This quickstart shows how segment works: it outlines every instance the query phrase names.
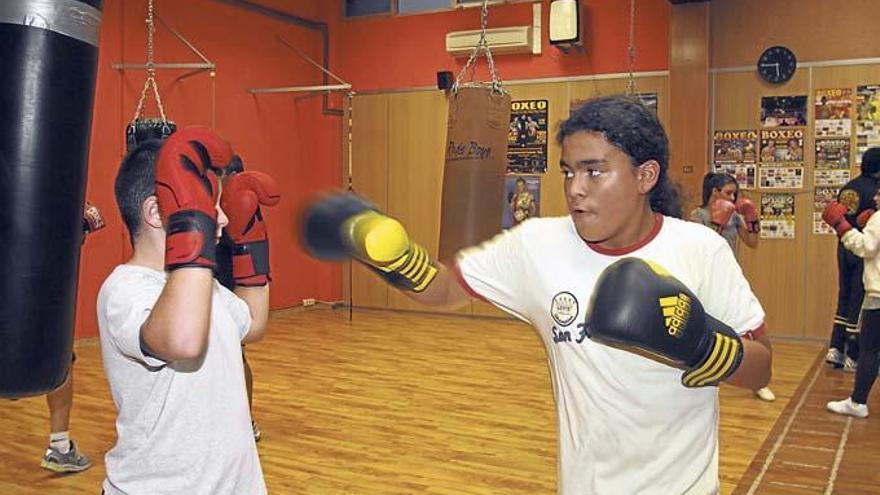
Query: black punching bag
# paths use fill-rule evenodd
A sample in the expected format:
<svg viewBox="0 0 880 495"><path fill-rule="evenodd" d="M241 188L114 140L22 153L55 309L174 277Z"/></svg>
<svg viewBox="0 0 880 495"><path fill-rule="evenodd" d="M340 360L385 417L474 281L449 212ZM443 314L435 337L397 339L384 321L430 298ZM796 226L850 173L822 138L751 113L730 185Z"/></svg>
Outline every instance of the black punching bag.
<svg viewBox="0 0 880 495"><path fill-rule="evenodd" d="M3 230L0 260L4 267L0 275L0 397L15 397L47 393L62 384L70 367L73 338L77 280L85 183L98 54L98 34L101 18L102 0L0 0L0 224Z"/></svg>

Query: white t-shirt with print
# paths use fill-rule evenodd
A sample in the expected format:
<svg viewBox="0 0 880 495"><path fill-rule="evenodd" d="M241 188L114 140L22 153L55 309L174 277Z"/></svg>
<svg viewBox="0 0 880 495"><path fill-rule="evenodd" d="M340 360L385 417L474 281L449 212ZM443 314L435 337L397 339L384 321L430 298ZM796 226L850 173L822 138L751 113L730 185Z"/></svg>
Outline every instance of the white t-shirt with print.
<svg viewBox="0 0 880 495"><path fill-rule="evenodd" d="M692 290L708 313L742 333L763 327L764 313L724 238L696 223L657 215L656 226L644 243L627 252L598 252L581 240L570 217L531 219L477 247L461 251L456 267L470 291L533 325L547 349L558 415L559 453L559 493L565 495L704 495L717 493L718 396L716 387L689 389L680 384L681 370L629 352L590 341L583 329L586 312L597 278L608 265L627 255L657 262Z"/></svg>
<svg viewBox="0 0 880 495"><path fill-rule="evenodd" d="M117 443L105 456L107 475L102 487L108 495L159 495L163 494L262 495L266 490L250 422L240 345L251 324L250 311L245 302L214 280L208 348L201 360L195 361L165 362L143 354L140 343L140 328L150 313L166 283L167 273L139 266L119 265L105 281L98 295L98 320L104 367L117 411Z"/></svg>

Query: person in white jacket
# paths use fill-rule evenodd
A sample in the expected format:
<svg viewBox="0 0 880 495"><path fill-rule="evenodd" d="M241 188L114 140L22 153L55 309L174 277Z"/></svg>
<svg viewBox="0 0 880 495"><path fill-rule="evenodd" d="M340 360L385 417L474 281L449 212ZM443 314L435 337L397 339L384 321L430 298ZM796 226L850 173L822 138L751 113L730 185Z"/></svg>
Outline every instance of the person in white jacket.
<svg viewBox="0 0 880 495"><path fill-rule="evenodd" d="M846 399L828 402L827 407L830 412L862 418L868 417L867 399L878 374L878 351L880 351L880 215L874 214L875 210L867 210L858 215L857 222L863 231L856 230L846 219L847 207L837 202L833 202L828 205L823 213L823 219L836 230L847 250L864 259L863 281L865 289L865 295L862 307L860 340L859 344L860 352L852 394ZM880 190L873 197L876 206L880 209Z"/></svg>

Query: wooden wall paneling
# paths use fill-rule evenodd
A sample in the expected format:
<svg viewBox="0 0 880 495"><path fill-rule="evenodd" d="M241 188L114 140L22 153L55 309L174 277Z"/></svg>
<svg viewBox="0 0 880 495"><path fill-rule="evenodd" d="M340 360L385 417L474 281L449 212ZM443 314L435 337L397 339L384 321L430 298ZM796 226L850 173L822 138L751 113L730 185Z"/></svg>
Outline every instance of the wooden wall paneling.
<svg viewBox="0 0 880 495"><path fill-rule="evenodd" d="M656 93L658 96L658 116L660 120L667 132L670 124L671 106L669 95L669 78L665 76L640 78L636 80L636 91L640 93Z"/></svg>
<svg viewBox="0 0 880 495"><path fill-rule="evenodd" d="M848 35L844 33L873 33L876 29L876 19L872 14L877 8L877 0L848 0L841 2L830 2L826 0L713 0L711 5L712 61L714 67L735 67L755 64L762 51L769 46L783 44L793 49L799 61L812 61L877 57L876 43L867 43L859 35Z"/></svg>
<svg viewBox="0 0 880 495"><path fill-rule="evenodd" d="M572 82L568 83L570 103L596 97L621 94L625 94L627 89L627 77L611 79L604 79ZM669 91L669 80L667 76L654 76L650 77L641 77L636 80L636 93L656 93L658 97L658 116L664 127L668 129L670 112L668 95ZM567 110L562 118L568 118Z"/></svg>
<svg viewBox="0 0 880 495"><path fill-rule="evenodd" d="M567 83L569 87L570 102L575 102L597 97L626 94L628 78L623 76L618 78L575 81ZM635 78L636 93L658 93L658 110L661 122L668 127L668 117L669 113L668 102L668 76L652 76Z"/></svg>
<svg viewBox="0 0 880 495"><path fill-rule="evenodd" d="M403 223L413 240L425 246L430 253L437 254L439 247L439 238L448 108L446 95L439 91L400 93L389 95L388 212ZM416 303L393 288L389 293L388 307L394 309L425 310L437 310ZM472 309L468 306L454 312L470 314Z"/></svg>
<svg viewBox="0 0 880 495"><path fill-rule="evenodd" d="M831 235L811 235L807 243L806 260L806 323L805 335L824 339L829 337L837 299L837 265L836 260L837 238ZM812 81L813 89L839 88L852 88L854 103L852 110L853 127L850 160L852 178L859 174L859 168L856 163L856 134L855 93L857 86L867 84L880 84L880 65L861 65L841 67L821 67L813 68ZM809 149L810 153L809 160L814 164L815 156L814 147Z"/></svg>
<svg viewBox="0 0 880 495"><path fill-rule="evenodd" d="M566 83L559 82L555 83L528 84L507 86L513 101L522 100L537 100L544 99L548 100L548 132L547 171L541 178L539 214L543 217L566 215L567 211L563 194L562 183L562 178L559 167L561 148L556 144L555 137L560 122L568 116L568 88ZM489 303L481 301L473 301L473 314L478 315L488 316L513 317Z"/></svg>
<svg viewBox="0 0 880 495"><path fill-rule="evenodd" d="M796 197L795 212L796 218L795 239L789 240L760 239L757 249L752 249L742 246L739 250L739 259L745 273L767 314L767 322L771 335L804 336L805 301L806 245L812 230L812 158L805 152L805 181L803 189L782 191L764 190L745 191L745 195L760 205L760 194L768 192L794 192ZM714 130L737 129L760 129L760 104L762 96L809 95L809 75L807 70L800 70L791 81L781 86L771 86L761 82L755 72L717 73L714 77ZM805 141L805 149L810 150L812 145L811 132L808 126Z"/></svg>
<svg viewBox="0 0 880 495"><path fill-rule="evenodd" d="M709 3L690 3L672 6L669 41L670 64L669 69L669 86L670 118L667 130L670 141L670 176L680 184L684 193L684 208L689 209L699 203L694 199L699 198L703 175L708 171L709 107Z"/></svg>
<svg viewBox="0 0 880 495"><path fill-rule="evenodd" d="M352 153L352 185L355 192L366 198L380 208L387 211L388 207L387 190L388 178L389 110L389 95L358 95L353 98ZM359 263L352 263L352 282L351 286L352 304L357 307L387 308L389 288L385 281ZM344 291L348 291L347 280L348 272L347 266L344 272Z"/></svg>

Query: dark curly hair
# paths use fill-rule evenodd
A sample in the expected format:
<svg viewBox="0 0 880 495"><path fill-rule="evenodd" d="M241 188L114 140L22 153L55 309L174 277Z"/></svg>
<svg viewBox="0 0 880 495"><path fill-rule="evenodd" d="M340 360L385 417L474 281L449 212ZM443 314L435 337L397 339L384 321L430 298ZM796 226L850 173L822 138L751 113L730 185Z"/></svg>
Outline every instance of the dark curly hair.
<svg viewBox="0 0 880 495"><path fill-rule="evenodd" d="M656 115L637 98L621 95L615 95L590 99L572 112L569 118L562 123L556 137L559 144L567 137L579 131L587 131L601 133L608 142L629 156L635 168L650 160L655 160L661 166L658 181L650 193L650 205L652 210L664 215L679 218L683 217L679 188L671 180L668 173L669 163L668 139L664 130Z"/></svg>

